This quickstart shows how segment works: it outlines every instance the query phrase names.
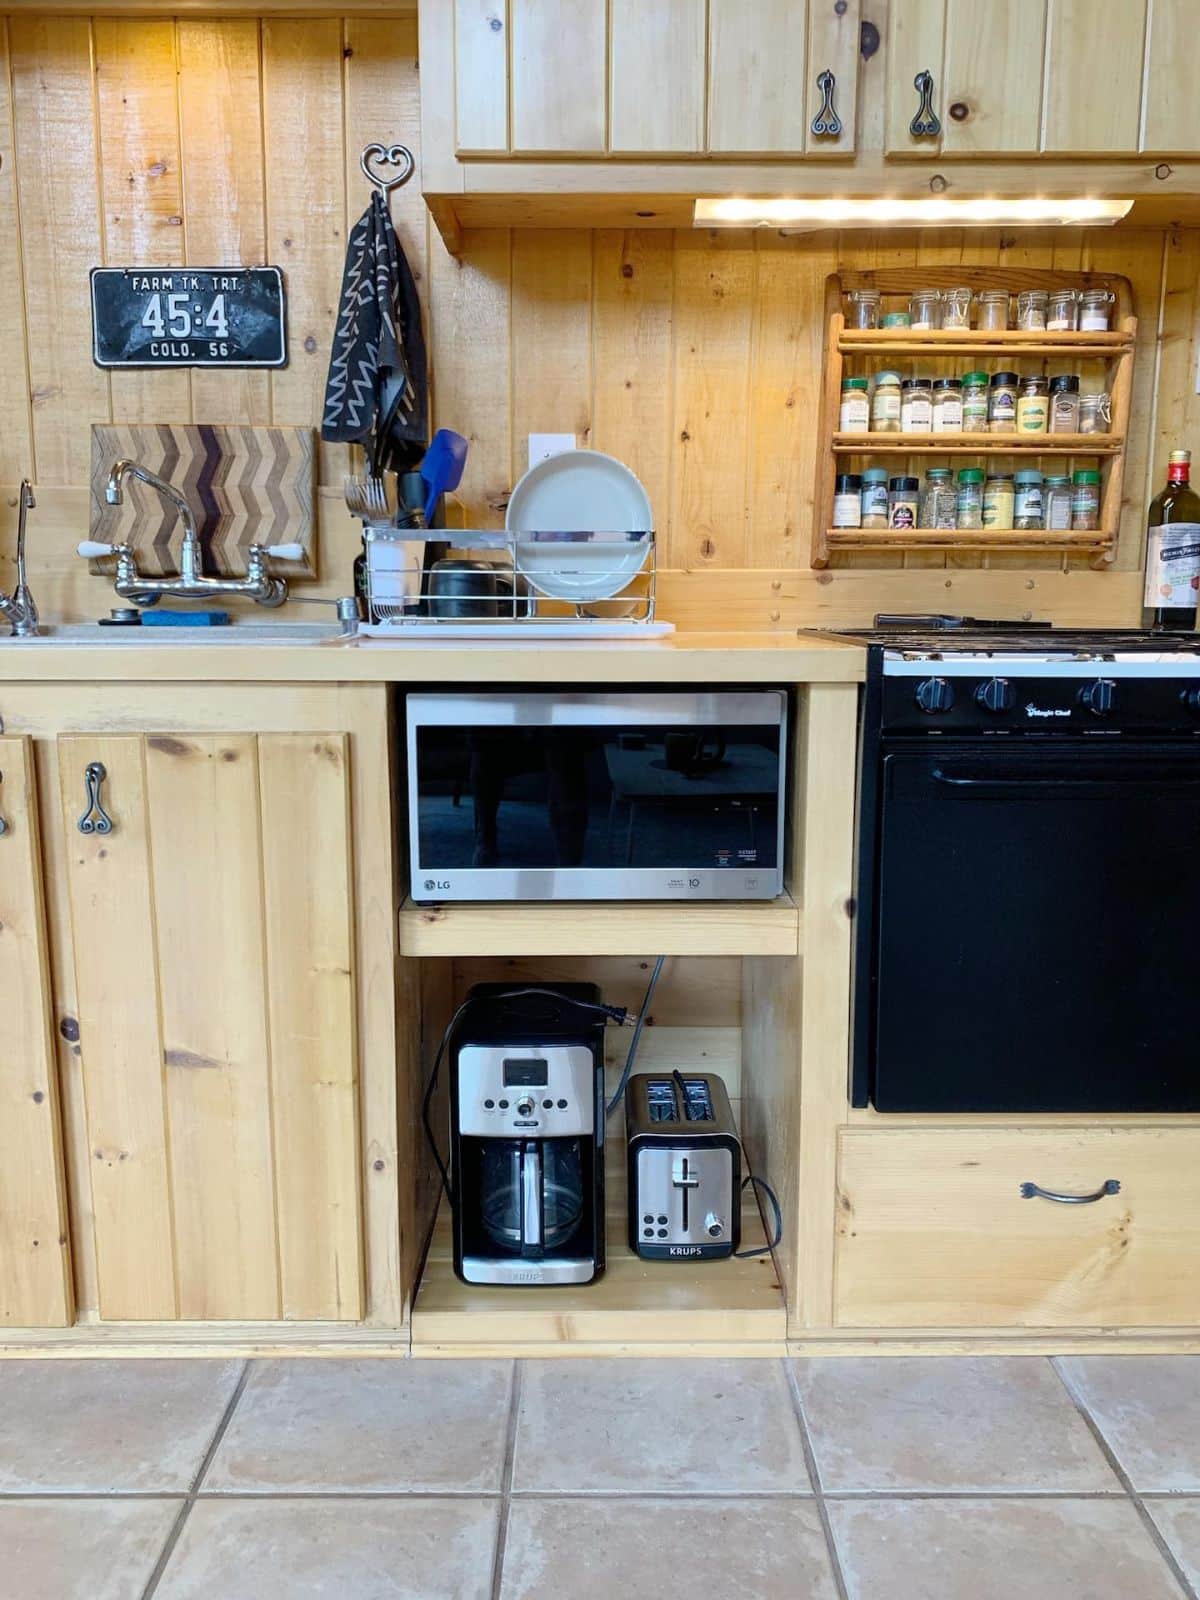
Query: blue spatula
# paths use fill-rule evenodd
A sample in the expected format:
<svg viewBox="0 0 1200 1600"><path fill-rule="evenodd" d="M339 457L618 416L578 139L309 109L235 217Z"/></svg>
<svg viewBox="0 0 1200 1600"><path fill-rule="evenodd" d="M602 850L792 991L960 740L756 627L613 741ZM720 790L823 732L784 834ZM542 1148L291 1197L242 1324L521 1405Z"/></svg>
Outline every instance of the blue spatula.
<svg viewBox="0 0 1200 1600"><path fill-rule="evenodd" d="M425 516L427 526L431 526L438 502L445 492L455 490L461 481L469 446L465 437L451 430L442 428L435 432L420 468L420 474L427 488Z"/></svg>

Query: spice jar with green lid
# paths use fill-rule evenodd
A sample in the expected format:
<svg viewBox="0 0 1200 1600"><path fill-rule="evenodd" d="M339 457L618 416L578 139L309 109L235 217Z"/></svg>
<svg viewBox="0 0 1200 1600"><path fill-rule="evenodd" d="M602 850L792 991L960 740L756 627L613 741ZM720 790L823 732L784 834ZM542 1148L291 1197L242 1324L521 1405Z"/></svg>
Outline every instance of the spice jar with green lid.
<svg viewBox="0 0 1200 1600"><path fill-rule="evenodd" d="M978 468L962 468L958 474L956 524L959 529L973 530L983 527L982 505L983 501L984 471Z"/></svg>
<svg viewBox="0 0 1200 1600"><path fill-rule="evenodd" d="M997 473L988 475L984 486L983 505L983 527L1001 530L1013 529L1015 489L1013 475Z"/></svg>
<svg viewBox="0 0 1200 1600"><path fill-rule="evenodd" d="M932 530L949 530L957 527L956 494L950 468L931 468L926 471L924 489L920 505L919 524L921 528Z"/></svg>
<svg viewBox="0 0 1200 1600"><path fill-rule="evenodd" d="M888 476L887 470L882 468L868 468L862 473L861 504L861 527L867 529L881 529L890 526Z"/></svg>
<svg viewBox="0 0 1200 1600"><path fill-rule="evenodd" d="M1100 474L1098 470L1082 469L1074 471L1072 482L1071 513L1071 528L1076 531L1093 531L1099 528L1100 496Z"/></svg>
<svg viewBox="0 0 1200 1600"><path fill-rule="evenodd" d="M969 372L962 377L962 432L988 432L989 406L988 402L989 376L986 372Z"/></svg>
<svg viewBox="0 0 1200 1600"><path fill-rule="evenodd" d="M871 431L878 433L899 433L901 429L901 381L899 373L889 370L876 373L871 405Z"/></svg>
<svg viewBox="0 0 1200 1600"><path fill-rule="evenodd" d="M1023 531L1041 530L1044 525L1043 475L1039 470L1024 469L1016 472L1014 482L1014 504L1013 527Z"/></svg>
<svg viewBox="0 0 1200 1600"><path fill-rule="evenodd" d="M870 411L868 399L868 380L864 377L850 377L842 380L839 420L839 430L844 433L853 432L868 432L870 423Z"/></svg>
<svg viewBox="0 0 1200 1600"><path fill-rule="evenodd" d="M1046 475L1043 481L1043 506L1044 526L1046 530L1059 531L1069 530L1071 526L1071 484L1069 476L1064 475Z"/></svg>

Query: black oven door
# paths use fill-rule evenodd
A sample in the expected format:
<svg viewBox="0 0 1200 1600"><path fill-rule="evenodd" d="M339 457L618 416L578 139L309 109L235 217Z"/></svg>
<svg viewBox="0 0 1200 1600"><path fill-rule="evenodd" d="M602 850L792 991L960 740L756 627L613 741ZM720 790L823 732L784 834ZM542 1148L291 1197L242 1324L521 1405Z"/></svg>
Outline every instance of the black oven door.
<svg viewBox="0 0 1200 1600"><path fill-rule="evenodd" d="M977 743L937 740L886 752L882 763L871 1005L873 1103L879 1111L981 1112L1188 1111L1200 1110L1200 1059L1195 998L1200 978L1200 743L1113 744L1103 738Z"/></svg>

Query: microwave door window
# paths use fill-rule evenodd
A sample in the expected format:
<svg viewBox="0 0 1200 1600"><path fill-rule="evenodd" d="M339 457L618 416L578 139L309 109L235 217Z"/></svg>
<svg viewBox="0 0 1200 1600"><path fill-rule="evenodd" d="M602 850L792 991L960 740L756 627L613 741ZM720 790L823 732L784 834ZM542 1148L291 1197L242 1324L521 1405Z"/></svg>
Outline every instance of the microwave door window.
<svg viewBox="0 0 1200 1600"><path fill-rule="evenodd" d="M420 728L417 741L420 852L423 868L770 866L777 865L779 730L772 727L649 729L605 725L586 727Z"/></svg>

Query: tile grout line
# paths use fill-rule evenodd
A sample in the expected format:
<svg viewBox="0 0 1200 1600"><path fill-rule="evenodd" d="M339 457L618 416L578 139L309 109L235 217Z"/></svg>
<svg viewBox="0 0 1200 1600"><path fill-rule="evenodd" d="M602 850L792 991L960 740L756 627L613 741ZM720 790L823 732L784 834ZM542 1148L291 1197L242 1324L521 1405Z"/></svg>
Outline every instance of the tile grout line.
<svg viewBox="0 0 1200 1600"><path fill-rule="evenodd" d="M839 1600L848 1600L848 1591L825 1498L818 1465L808 1428L794 1364L790 1358L784 1357L782 1361L785 1379L800 1435L814 1502L816 1506L824 1537L832 1574Z"/></svg>
<svg viewBox="0 0 1200 1600"><path fill-rule="evenodd" d="M1158 1552L1166 1563L1182 1592L1190 1600L1197 1600L1196 1593L1130 1478L1083 1398L1060 1365L1061 1357L1048 1357L1049 1364L1093 1437L1112 1471L1116 1476Z"/></svg>
<svg viewBox="0 0 1200 1600"><path fill-rule="evenodd" d="M494 1550L490 1594L492 1600L500 1600L504 1560L506 1551L514 1469L515 1447L521 1400L523 1373L523 1361L514 1359L513 1374L505 1442L505 1453L502 1471L496 1540Z"/></svg>
<svg viewBox="0 0 1200 1600"><path fill-rule="evenodd" d="M250 1375L252 1363L248 1359L243 1365L232 1394L224 1410L182 1506L173 1524L141 1596L141 1600L152 1600L175 1550L210 1466L231 1422Z"/></svg>

